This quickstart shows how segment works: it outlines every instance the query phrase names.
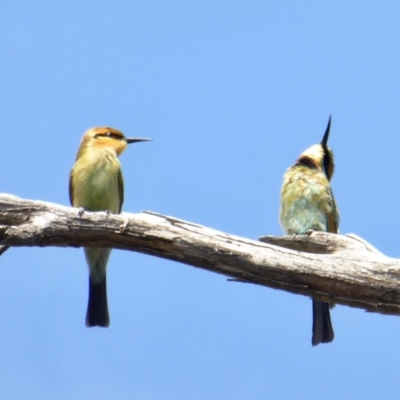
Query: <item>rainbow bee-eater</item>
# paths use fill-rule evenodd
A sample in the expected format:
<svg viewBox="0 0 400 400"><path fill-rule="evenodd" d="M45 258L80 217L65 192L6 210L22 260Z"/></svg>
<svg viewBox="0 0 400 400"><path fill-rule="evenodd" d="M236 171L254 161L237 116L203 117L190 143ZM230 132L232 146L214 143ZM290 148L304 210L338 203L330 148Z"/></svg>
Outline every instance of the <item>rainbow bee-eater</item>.
<svg viewBox="0 0 400 400"><path fill-rule="evenodd" d="M281 191L281 198L280 221L287 234L304 234L310 230L338 233L339 216L330 183L334 170L334 158L332 150L327 145L331 123L330 117L327 127L321 143L312 146L302 153L294 165L287 170L285 174ZM333 341L334 335L330 317L330 304L313 299L313 311L312 344L314 346L320 343L328 343Z"/></svg>
<svg viewBox="0 0 400 400"><path fill-rule="evenodd" d="M97 127L87 130L84 134L76 157L76 161L70 173L69 188L70 203L74 206L89 211L105 211L115 214L120 214L124 198L124 186L121 167L118 157L126 148L128 144L151 140L140 138L126 138L122 132L109 127ZM89 270L89 295L86 319L86 326L90 327L95 326L108 327L110 322L108 310L106 283L106 269L111 249L102 247L85 247L84 251Z"/></svg>

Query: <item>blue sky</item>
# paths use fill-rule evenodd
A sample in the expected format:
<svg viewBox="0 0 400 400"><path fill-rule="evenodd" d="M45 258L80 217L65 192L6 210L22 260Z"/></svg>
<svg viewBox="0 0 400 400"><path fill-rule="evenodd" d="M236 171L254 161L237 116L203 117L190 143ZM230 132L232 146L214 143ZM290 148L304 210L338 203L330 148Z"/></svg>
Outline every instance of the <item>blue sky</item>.
<svg viewBox="0 0 400 400"><path fill-rule="evenodd" d="M14 2L6 0L0 3L0 75L2 128L0 154L1 192L68 205L68 176L82 135L89 127L107 125L120 129L128 136L151 137L154 142L132 145L121 158L125 180L125 212L155 211L252 239L266 234L279 235L283 232L278 222L279 194L283 173L308 146L321 141L330 113L332 117L330 145L334 151L337 169L332 184L341 214L341 232L358 234L390 257L400 257L398 230L400 194L398 188L400 67L399 2L331 1L201 1L124 1ZM311 299L267 288L228 282L225 277L192 267L131 252L112 251L107 278L111 324L110 329L86 329L84 322L87 299L87 270L82 248L13 248L1 256L0 307L2 322L0 332L0 397L10 399L139 399L143 400L212 399L370 399L394 397L397 392L400 351L400 318L338 306L331 313L336 336L333 344L311 347Z"/></svg>

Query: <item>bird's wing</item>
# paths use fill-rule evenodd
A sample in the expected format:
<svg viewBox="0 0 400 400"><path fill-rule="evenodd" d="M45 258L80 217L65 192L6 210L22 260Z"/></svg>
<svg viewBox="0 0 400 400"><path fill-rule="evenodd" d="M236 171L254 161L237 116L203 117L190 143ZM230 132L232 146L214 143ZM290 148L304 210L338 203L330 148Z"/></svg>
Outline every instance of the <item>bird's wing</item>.
<svg viewBox="0 0 400 400"><path fill-rule="evenodd" d="M72 175L72 171L74 170L71 170L69 178L69 194L70 204L73 205L73 190Z"/></svg>
<svg viewBox="0 0 400 400"><path fill-rule="evenodd" d="M118 187L120 204L119 205L119 210L118 212L120 213L122 209L122 205L124 200L124 185L122 173L121 169L119 169L118 174Z"/></svg>
<svg viewBox="0 0 400 400"><path fill-rule="evenodd" d="M337 209L335 199L334 199L332 191L330 189L330 193L332 201L331 207L332 211L328 216L328 232L335 233L339 233L339 213Z"/></svg>

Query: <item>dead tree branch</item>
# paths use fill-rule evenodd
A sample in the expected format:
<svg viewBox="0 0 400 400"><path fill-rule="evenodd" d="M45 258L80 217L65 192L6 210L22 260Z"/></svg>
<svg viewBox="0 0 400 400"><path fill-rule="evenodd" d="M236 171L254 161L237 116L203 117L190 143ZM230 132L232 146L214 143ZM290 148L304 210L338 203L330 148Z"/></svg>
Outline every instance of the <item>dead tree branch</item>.
<svg viewBox="0 0 400 400"><path fill-rule="evenodd" d="M400 261L385 256L365 241L354 235L344 236L314 231L308 235L301 235L280 237L268 236L260 238L261 242L235 236L171 217L148 212L133 214L112 215L105 212L92 213L47 202L26 200L6 194L0 194L0 255L10 247L21 246L103 246L139 252L176 261L228 276L242 282L248 282L307 296L329 302L361 308L373 312L400 315Z"/></svg>

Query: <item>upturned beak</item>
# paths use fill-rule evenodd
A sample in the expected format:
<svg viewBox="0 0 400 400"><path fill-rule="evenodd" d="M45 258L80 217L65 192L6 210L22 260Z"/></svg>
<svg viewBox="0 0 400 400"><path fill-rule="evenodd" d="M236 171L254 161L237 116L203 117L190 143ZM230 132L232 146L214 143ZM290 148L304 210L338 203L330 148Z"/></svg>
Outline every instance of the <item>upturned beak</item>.
<svg viewBox="0 0 400 400"><path fill-rule="evenodd" d="M321 142L321 144L323 148L327 148L327 144L329 136L331 123L331 115L330 115L327 127L325 133Z"/></svg>
<svg viewBox="0 0 400 400"><path fill-rule="evenodd" d="M142 138L125 138L125 140L127 143L128 144L140 142L147 141L152 141L152 139Z"/></svg>

